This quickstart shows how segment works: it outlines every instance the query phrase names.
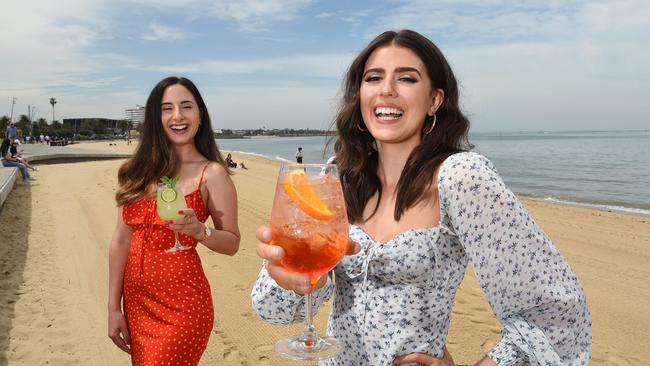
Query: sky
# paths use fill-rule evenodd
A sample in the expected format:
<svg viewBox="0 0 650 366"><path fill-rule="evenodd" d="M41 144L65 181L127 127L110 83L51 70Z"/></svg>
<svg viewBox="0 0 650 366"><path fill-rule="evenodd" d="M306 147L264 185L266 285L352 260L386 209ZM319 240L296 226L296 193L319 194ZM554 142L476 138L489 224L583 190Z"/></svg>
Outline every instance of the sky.
<svg viewBox="0 0 650 366"><path fill-rule="evenodd" d="M14 120L33 106L35 118L52 119L51 96L57 99L54 118L125 118L127 108L144 105L152 86L168 75L186 76L196 83L206 102L215 128L330 128L338 104L342 79L352 59L377 35L384 30L409 28L422 33L438 45L450 63L461 86L461 107L470 118L472 132L650 129L650 0L524 0L520 1L412 0L333 1L299 0L65 0L1 0L0 11L0 115L10 115L14 99Z"/></svg>

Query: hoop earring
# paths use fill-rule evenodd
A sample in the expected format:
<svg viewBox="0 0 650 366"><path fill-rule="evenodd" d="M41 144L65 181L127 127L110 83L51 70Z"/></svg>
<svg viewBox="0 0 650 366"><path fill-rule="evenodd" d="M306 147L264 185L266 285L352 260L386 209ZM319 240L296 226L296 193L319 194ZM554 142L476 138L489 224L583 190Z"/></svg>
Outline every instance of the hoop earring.
<svg viewBox="0 0 650 366"><path fill-rule="evenodd" d="M358 122L357 122L356 126L358 130L362 132L366 132L368 131L367 129L363 129Z"/></svg>
<svg viewBox="0 0 650 366"><path fill-rule="evenodd" d="M437 117L435 113L434 114L433 122L431 126L431 127L425 130L425 135L429 135L433 130L435 126L437 119Z"/></svg>

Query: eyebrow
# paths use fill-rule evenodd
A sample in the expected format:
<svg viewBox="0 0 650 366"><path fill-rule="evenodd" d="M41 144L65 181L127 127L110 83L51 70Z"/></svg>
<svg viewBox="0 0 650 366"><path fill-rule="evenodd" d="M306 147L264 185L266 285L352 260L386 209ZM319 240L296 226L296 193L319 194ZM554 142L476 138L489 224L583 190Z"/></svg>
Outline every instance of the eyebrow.
<svg viewBox="0 0 650 366"><path fill-rule="evenodd" d="M413 67L399 67L394 70L399 73L408 72L414 72L418 74L421 77L419 70ZM363 75L365 76L367 74L371 72L384 73L385 73L385 70L381 68L373 68L365 71Z"/></svg>
<svg viewBox="0 0 650 366"><path fill-rule="evenodd" d="M194 102L190 100L184 100L186 101L181 101L180 104L184 104L189 103L194 104ZM169 105L173 105L173 103L171 102L163 102L162 101L161 106Z"/></svg>

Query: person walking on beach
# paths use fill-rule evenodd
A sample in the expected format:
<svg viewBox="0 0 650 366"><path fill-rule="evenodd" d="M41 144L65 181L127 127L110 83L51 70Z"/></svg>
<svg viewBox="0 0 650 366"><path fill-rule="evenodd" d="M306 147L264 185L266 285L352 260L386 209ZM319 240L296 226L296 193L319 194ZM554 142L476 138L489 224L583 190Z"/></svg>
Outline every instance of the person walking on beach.
<svg viewBox="0 0 650 366"><path fill-rule="evenodd" d="M301 294L313 291L316 307L336 293L327 331L343 343L343 352L320 365L455 365L446 345L452 305L469 261L493 310L503 327L501 340L475 365L588 365L591 352L591 321L583 290L574 273L548 237L539 227L515 195L507 188L490 161L483 156L468 151L471 147L467 139L469 120L460 110L458 87L452 70L441 52L430 40L413 31L385 32L376 37L353 61L345 77L343 98L336 120L335 161L339 168L350 224L351 243L347 254L334 270L335 277L323 276L312 288L309 276L286 271L279 263L284 253L282 247L269 245L273 234L267 226L259 228L257 254L265 260L251 294L254 309L262 319L279 325L302 321L305 305Z"/></svg>
<svg viewBox="0 0 650 366"><path fill-rule="evenodd" d="M7 128L6 130L5 137L10 141L14 141L14 140L19 138L18 130L15 124L16 123L11 122Z"/></svg>
<svg viewBox="0 0 650 366"><path fill-rule="evenodd" d="M303 158L302 147L298 147L298 149L295 155L297 164L298 163L303 163Z"/></svg>
<svg viewBox="0 0 650 366"><path fill-rule="evenodd" d="M239 250L240 238L237 217L237 194L228 170L213 137L211 122L206 105L197 88L190 80L180 77L169 77L160 81L152 90L146 104L143 132L140 143L132 158L121 166L118 173L119 188L116 194L118 208L117 223L110 246L109 261L108 335L117 346L131 355L133 365L197 365L206 347L213 326L214 314L210 288L195 247L200 243L215 252L232 256ZM183 197L188 209L178 211L186 217L171 221L162 221L157 213L156 184L165 176L169 178L179 178L177 185L179 193L190 192ZM165 251L174 246L175 238L174 231L178 232L181 244L191 249L172 252ZM213 229L205 224L208 216L212 217Z"/></svg>

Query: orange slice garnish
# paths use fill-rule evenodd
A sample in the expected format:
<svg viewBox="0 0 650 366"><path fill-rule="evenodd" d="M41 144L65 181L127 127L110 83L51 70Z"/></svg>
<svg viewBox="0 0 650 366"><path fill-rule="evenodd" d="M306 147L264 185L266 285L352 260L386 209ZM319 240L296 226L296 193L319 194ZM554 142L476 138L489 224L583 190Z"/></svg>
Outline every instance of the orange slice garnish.
<svg viewBox="0 0 650 366"><path fill-rule="evenodd" d="M321 220L331 220L334 216L332 212L314 191L312 186L308 181L303 170L292 170L287 173L286 180L284 184L284 188L291 200L303 211L311 217Z"/></svg>

